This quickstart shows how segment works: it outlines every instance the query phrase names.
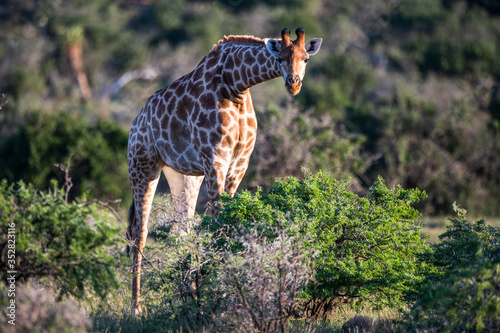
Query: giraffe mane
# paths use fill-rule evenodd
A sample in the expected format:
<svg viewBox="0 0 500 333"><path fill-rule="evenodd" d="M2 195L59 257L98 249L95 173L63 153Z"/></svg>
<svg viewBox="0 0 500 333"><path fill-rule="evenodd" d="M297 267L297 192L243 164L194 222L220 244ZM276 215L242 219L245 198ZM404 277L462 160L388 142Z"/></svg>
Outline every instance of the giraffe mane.
<svg viewBox="0 0 500 333"><path fill-rule="evenodd" d="M224 36L224 38L218 41L218 43L213 45L213 46L212 50L218 46L220 44L229 42L237 44L246 45L250 45L261 46L265 45L264 40L260 38L252 36L246 35L232 35L228 36ZM281 42L281 38L277 40Z"/></svg>

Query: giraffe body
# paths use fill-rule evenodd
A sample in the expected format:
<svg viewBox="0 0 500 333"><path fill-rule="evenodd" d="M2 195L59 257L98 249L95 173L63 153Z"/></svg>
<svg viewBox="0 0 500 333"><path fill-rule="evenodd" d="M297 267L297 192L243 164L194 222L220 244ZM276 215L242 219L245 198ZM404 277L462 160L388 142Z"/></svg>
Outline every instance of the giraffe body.
<svg viewBox="0 0 500 333"><path fill-rule="evenodd" d="M161 172L165 174L171 191L174 208L174 220L181 222L186 218L194 215L197 200L202 181L206 181L209 199L214 214L218 195L224 191L233 196L245 173L255 144L257 129L257 122L249 90L254 85L282 76L289 93L294 95L299 92L305 69L305 60L320 49L321 39L313 39L305 47L303 30L296 31L298 37L297 41L290 41L288 28L282 30L282 40L268 39L264 40L246 36L230 36L223 39L207 54L193 71L153 94L148 100L134 121L130 131L128 150L128 166L134 201L131 210L131 218L128 234L133 246L133 291L132 312L136 314L140 313L140 273L142 251L146 243L148 219L152 202Z"/></svg>

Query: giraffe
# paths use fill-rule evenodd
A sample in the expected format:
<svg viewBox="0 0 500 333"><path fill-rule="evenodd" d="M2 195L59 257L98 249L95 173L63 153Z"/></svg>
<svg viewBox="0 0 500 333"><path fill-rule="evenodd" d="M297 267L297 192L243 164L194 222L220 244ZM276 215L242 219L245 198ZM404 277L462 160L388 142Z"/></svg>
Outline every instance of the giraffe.
<svg viewBox="0 0 500 333"><path fill-rule="evenodd" d="M281 32L281 39L266 38L262 39L250 36L226 36L215 45L194 70L152 95L135 119L130 130L128 146L128 168L133 195L128 236L133 247L132 312L135 316L141 313L140 301L140 281L142 254L147 235L147 224L152 202L161 172L165 175L171 191L174 209L174 220L180 222L194 215L197 198L203 179L205 179L213 214L217 213L215 206L219 193L225 192L233 196L246 171L256 140L257 123L249 88L255 85L282 76L287 92L292 95L299 94L308 58L318 52L322 42L321 38L311 39L306 46L304 28L298 28L295 32L298 39L290 40L290 29L284 28Z"/></svg>

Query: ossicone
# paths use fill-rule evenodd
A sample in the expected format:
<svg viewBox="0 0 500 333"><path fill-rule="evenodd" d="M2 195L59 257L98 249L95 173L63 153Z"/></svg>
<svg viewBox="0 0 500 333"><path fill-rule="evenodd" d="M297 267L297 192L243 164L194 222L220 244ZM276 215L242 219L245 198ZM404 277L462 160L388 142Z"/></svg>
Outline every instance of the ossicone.
<svg viewBox="0 0 500 333"><path fill-rule="evenodd" d="M282 49L286 48L287 46L291 45L291 42L289 37L290 33L290 30L287 28L283 28L281 32L282 42Z"/></svg>
<svg viewBox="0 0 500 333"><path fill-rule="evenodd" d="M303 28L302 27L298 27L295 32L297 37L295 44L296 44L300 47L304 47L305 45L305 32Z"/></svg>

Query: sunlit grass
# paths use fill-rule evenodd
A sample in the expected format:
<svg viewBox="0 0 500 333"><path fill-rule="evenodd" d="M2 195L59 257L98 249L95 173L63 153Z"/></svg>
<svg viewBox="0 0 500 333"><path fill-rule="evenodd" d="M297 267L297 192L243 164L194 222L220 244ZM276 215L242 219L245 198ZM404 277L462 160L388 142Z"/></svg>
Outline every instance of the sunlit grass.
<svg viewBox="0 0 500 333"><path fill-rule="evenodd" d="M446 231L446 227L450 223L446 217L423 217L423 223L422 234L429 237L427 241L428 243L433 244L439 242L439 236Z"/></svg>
<svg viewBox="0 0 500 333"><path fill-rule="evenodd" d="M446 230L446 229L450 224L448 217L423 217L422 219L423 223L422 234L428 236L429 236L428 243L433 244L439 242L439 235L443 234ZM485 219L487 223L491 225L496 226L500 225L500 218L496 217L490 218L486 217ZM483 217L478 217L474 218L470 218L471 221L475 221L485 218Z"/></svg>

